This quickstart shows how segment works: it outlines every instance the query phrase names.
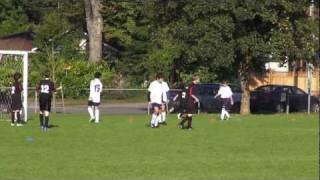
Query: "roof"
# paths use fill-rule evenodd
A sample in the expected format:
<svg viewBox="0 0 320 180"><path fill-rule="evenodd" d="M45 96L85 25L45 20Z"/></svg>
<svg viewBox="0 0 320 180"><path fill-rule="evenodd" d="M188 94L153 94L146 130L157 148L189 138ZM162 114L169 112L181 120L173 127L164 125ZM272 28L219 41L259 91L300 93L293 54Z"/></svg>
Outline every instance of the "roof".
<svg viewBox="0 0 320 180"><path fill-rule="evenodd" d="M33 47L33 38L34 34L31 32L22 32L20 33L11 35L3 37L0 38L0 50L10 50L27 51L32 51Z"/></svg>

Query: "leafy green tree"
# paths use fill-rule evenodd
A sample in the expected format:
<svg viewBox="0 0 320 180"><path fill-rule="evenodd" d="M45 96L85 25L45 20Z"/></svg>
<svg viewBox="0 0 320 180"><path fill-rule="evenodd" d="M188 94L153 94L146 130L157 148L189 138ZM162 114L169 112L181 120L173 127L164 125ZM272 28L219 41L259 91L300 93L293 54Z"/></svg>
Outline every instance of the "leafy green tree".
<svg viewBox="0 0 320 180"><path fill-rule="evenodd" d="M15 3L15 1L9 0L5 1L1 1L0 4L0 36L10 35L12 34L30 30L32 26L32 23L29 23L29 19L25 11L22 6L19 3Z"/></svg>

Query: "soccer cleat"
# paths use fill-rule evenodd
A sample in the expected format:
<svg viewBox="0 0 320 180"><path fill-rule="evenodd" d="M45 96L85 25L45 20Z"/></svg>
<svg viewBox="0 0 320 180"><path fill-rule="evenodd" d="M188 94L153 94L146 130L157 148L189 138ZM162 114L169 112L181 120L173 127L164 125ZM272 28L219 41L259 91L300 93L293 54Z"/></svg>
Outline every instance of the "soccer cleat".
<svg viewBox="0 0 320 180"><path fill-rule="evenodd" d="M11 126L15 126L15 123L11 123Z"/></svg>
<svg viewBox="0 0 320 180"><path fill-rule="evenodd" d="M18 127L25 126L23 124L19 123L17 125Z"/></svg>
<svg viewBox="0 0 320 180"><path fill-rule="evenodd" d="M166 126L167 124L165 120L163 123L162 121L162 125Z"/></svg>
<svg viewBox="0 0 320 180"><path fill-rule="evenodd" d="M95 119L94 118L90 118L89 121L91 123L95 121Z"/></svg>
<svg viewBox="0 0 320 180"><path fill-rule="evenodd" d="M188 128L189 132L190 131L194 129L191 127Z"/></svg>
<svg viewBox="0 0 320 180"><path fill-rule="evenodd" d="M179 129L183 129L183 127L180 123L178 126Z"/></svg>

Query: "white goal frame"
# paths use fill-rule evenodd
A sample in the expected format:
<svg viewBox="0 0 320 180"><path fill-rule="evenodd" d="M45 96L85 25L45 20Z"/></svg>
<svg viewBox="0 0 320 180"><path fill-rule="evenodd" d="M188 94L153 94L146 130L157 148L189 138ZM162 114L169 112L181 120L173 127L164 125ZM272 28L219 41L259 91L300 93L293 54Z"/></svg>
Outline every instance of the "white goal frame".
<svg viewBox="0 0 320 180"><path fill-rule="evenodd" d="M0 55L12 55L21 56L23 57L22 62L23 60L23 97L24 121L27 122L28 118L28 74L29 58L29 53L33 53L29 51L10 50L0 50Z"/></svg>

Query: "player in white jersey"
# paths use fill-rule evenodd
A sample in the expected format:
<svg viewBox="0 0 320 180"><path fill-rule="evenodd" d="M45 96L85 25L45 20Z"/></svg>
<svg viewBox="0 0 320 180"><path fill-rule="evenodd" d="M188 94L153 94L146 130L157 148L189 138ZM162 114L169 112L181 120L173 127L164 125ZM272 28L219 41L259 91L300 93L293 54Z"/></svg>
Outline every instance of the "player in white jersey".
<svg viewBox="0 0 320 180"><path fill-rule="evenodd" d="M224 120L226 115L227 119L227 121L230 117L230 115L228 111L230 111L233 104L234 104L233 95L231 88L228 86L227 81L224 81L218 92L215 96L216 99L219 95L222 101L221 117L221 120Z"/></svg>
<svg viewBox="0 0 320 180"><path fill-rule="evenodd" d="M92 122L99 123L99 111L100 99L100 95L103 89L103 86L100 80L101 74L102 73L96 72L94 76L96 78L90 81L90 92L88 102L88 111L90 116L90 120L88 121Z"/></svg>
<svg viewBox="0 0 320 180"><path fill-rule="evenodd" d="M156 76L156 80L150 83L148 90L148 99L149 105L151 105L153 111L151 120L150 124L152 128L157 128L159 123L161 120L161 109L163 102L163 91L164 93L162 82L163 84L163 78L161 74L157 74Z"/></svg>

